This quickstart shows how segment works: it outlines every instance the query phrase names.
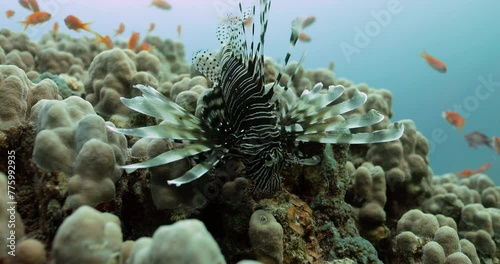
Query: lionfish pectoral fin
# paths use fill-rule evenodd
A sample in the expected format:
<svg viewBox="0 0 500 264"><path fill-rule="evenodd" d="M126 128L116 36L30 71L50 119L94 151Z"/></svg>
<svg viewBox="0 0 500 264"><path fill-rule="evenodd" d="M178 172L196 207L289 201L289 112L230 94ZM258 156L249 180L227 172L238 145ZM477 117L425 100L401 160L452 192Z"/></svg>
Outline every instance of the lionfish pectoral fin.
<svg viewBox="0 0 500 264"><path fill-rule="evenodd" d="M128 174L138 169L145 168L153 167L166 164L191 156L204 152L211 150L211 147L202 144L198 144L194 143L196 144L191 144L179 149L174 149L163 153L151 159L138 163L120 166L120 168L124 168Z"/></svg>
<svg viewBox="0 0 500 264"><path fill-rule="evenodd" d="M363 115L349 118L343 121L326 123L319 123L311 125L305 129L304 134L309 134L333 131L339 129L343 129L347 128L348 129L364 127L376 124L380 122L384 119L384 116L374 109L371 109L369 112Z"/></svg>
<svg viewBox="0 0 500 264"><path fill-rule="evenodd" d="M296 141L327 143L338 144L336 143L358 144L379 143L392 141L398 139L403 135L404 131L404 125L396 122L388 128L368 133L358 133L354 134L343 132L323 133L309 134L305 135L301 135L296 138Z"/></svg>
<svg viewBox="0 0 500 264"><path fill-rule="evenodd" d="M367 99L367 95L359 90L355 89L354 93L351 98L345 101L333 105L327 106L315 112L308 111L303 119L304 124L309 124L320 123L324 121L329 118L348 112L357 108L365 103Z"/></svg>
<svg viewBox="0 0 500 264"><path fill-rule="evenodd" d="M174 184L178 187L179 186L193 181L201 177L213 168L221 159L225 155L219 151L213 151L206 160L196 165L188 171L182 176L178 178L171 180L167 181L168 184Z"/></svg>
<svg viewBox="0 0 500 264"><path fill-rule="evenodd" d="M174 140L176 139L180 140L203 141L207 139L203 130L194 128L186 128L180 127L173 125L167 123L154 126L135 128L125 129L108 126L109 129L115 132L131 136L139 137L154 138L162 138Z"/></svg>
<svg viewBox="0 0 500 264"><path fill-rule="evenodd" d="M310 91L305 89L298 99L294 106L290 108L290 110L285 117L286 119L295 120L299 122L304 121L307 117L315 114L322 111L325 112L330 110L325 109L327 106L337 99L343 94L345 90L343 86L339 85L335 86L329 86L325 94L321 92L323 86L322 83L317 83Z"/></svg>
<svg viewBox="0 0 500 264"><path fill-rule="evenodd" d="M139 84L134 86L134 87L142 91L142 96L137 96L133 98L126 98L122 97L121 100L127 107L138 112L164 120L165 120L173 124L185 126L196 127L202 122L199 119L185 110L174 102L164 96L152 87L145 85Z"/></svg>

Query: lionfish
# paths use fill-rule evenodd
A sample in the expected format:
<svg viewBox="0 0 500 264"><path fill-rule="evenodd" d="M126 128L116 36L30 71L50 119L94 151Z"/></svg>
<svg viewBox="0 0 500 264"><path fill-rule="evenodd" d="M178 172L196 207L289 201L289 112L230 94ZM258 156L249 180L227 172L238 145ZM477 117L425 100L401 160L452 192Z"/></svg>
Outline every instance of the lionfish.
<svg viewBox="0 0 500 264"><path fill-rule="evenodd" d="M330 121L335 117L357 108L366 102L367 95L356 90L350 99L334 104L332 103L344 93L344 87L340 85L331 86L323 90L320 82L310 90L306 90L298 97L288 88L295 74L290 77L288 84L284 87L278 85L283 74L279 73L275 82L266 85L264 79L264 43L271 1L260 0L260 38L254 46L255 21L251 28L251 44L247 44L244 21L255 14L255 5L244 12L239 4L240 16L227 20L217 28L217 35L222 47L219 53L200 51L193 57L193 64L197 70L213 83L213 88L202 97L202 109L198 117L189 113L151 87L143 85L136 85L143 95L131 99L121 98L123 104L136 111L163 120L159 125L128 129L108 128L114 131L132 136L178 140L188 143L182 148L170 150L143 162L121 166L128 172L141 168L147 168L162 165L192 156L200 157L203 152L205 158L180 177L167 182L178 186L191 182L203 176L224 159L239 159L244 165L244 175L252 181L254 190L270 194L274 193L281 188L280 173L286 162L308 165L316 164L320 161L316 157L308 158L300 158L288 151L292 145L303 142L362 144L384 142L395 140L402 136L404 129L403 124L395 123L386 129L368 133L351 134L350 129L368 126L379 123L384 117L374 109L365 114L340 121ZM303 19L298 18L292 22L292 30L289 49L284 62L286 66L304 23Z"/></svg>

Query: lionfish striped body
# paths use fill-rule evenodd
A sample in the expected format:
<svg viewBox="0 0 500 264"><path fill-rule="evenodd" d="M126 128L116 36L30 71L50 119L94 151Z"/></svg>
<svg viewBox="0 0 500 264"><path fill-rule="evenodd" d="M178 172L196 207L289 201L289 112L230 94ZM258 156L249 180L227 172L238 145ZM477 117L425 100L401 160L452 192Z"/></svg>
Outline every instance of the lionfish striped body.
<svg viewBox="0 0 500 264"><path fill-rule="evenodd" d="M144 162L122 166L128 171L160 165L203 153L208 154L207 158L180 177L168 182L177 185L188 183L202 176L224 158L238 158L245 166L245 176L253 180L255 189L264 193L273 193L281 187L280 172L286 162L305 164L316 164L317 160L313 158L301 160L286 152L289 142L306 142L363 144L390 141L401 137L404 127L397 123L387 129L369 133L350 134L349 129L377 124L384 117L373 109L363 116L336 122L327 121L332 118L361 106L366 100L367 96L357 90L351 99L337 104L331 104L345 92L342 86L330 86L325 94L320 83L315 85L310 91L305 90L300 97L284 96L291 91L285 86L281 94L277 92L281 73L272 85L266 86L264 82L264 39L268 21L267 16L270 6L270 1L260 0L260 23L261 31L258 44L254 46L255 23L252 27L252 41L249 48L246 41L244 22L249 16L255 14L255 7L248 11L243 12L240 4L240 16L231 18L218 27L217 34L222 46L221 54L213 54L203 50L194 55L193 62L197 69L214 84L212 89L204 96L200 119L189 113L150 87L142 85L135 86L143 92L142 96L130 99L122 98L123 103L136 111L164 120L158 126L128 129L109 128L127 135L190 141L184 148L171 150ZM290 50L285 58L285 66L290 58L291 50L297 41L303 21L297 18L292 24L292 32L290 40Z"/></svg>

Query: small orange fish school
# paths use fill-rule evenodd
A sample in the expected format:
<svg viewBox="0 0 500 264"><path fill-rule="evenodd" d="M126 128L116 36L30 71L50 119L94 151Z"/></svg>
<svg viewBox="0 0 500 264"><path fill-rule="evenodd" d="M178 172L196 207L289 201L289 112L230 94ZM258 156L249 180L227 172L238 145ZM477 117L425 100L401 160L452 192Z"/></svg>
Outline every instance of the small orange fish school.
<svg viewBox="0 0 500 264"><path fill-rule="evenodd" d="M40 10L37 0L19 0L19 4L23 7L32 12L25 20L20 22L24 25L24 31L30 26L38 25L50 20L52 16L50 13ZM68 15L64 20L66 27L71 30L78 32L82 30L95 34L96 38L97 38L96 43L103 43L108 48L112 48L114 45L110 35L102 35L90 29L89 25L93 22L84 22L74 15ZM150 51L153 47L148 43L144 39L139 47L140 40L140 36L138 32L133 32L128 42L127 47L132 50L137 51L141 51L143 50ZM150 5L159 9L170 10L172 7L166 0L151 0ZM121 23L115 32L115 36L122 35L125 30L125 23ZM52 32L54 39L58 38L59 27L58 22L55 22L53 26L53 32ZM7 18L10 18L14 16L15 12L14 10L7 10L5 13ZM154 22L152 22L147 32L148 33L152 32L156 26ZM181 25L177 25L177 34L179 38L181 35Z"/></svg>
<svg viewBox="0 0 500 264"><path fill-rule="evenodd" d="M24 31L30 26L41 24L51 19L52 15L49 13L44 11L40 11L40 9L36 0L19 0L20 5L28 10L32 12L32 13L27 16L24 21L18 22L24 25L24 27L23 31ZM10 18L16 13L12 10L7 10L6 13L7 18Z"/></svg>

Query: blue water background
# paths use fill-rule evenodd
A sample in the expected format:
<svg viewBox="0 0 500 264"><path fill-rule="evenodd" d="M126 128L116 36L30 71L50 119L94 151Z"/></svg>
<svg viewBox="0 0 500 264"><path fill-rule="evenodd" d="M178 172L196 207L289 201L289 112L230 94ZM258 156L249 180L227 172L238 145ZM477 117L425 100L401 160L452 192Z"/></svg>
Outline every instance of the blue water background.
<svg viewBox="0 0 500 264"><path fill-rule="evenodd" d="M492 86L488 95L480 79L490 79L500 84L500 1L460 1L452 0L434 1L430 0L412 1L407 0L335 1L296 1L274 0L271 9L265 54L281 61L288 47L290 22L294 17L314 15L317 19L316 23L306 30L313 40L309 43L299 43L292 58L297 60L303 51L308 50L304 64L306 68L327 67L331 60L335 62L336 77L344 77L358 83L365 82L371 87L389 89L393 95L393 120L412 119L431 144L430 161L434 174L457 172L465 168L476 169L485 162L493 163L487 174L500 184L500 156L492 150L485 147L469 148L463 137L467 133L477 130L489 136L500 136L500 85ZM149 7L149 1L143 0L126 1L68 0L38 0L42 9L52 13L52 19L45 24L30 28L25 32L34 39L51 30L54 20L59 22L61 32L70 33L75 36L93 36L86 32L78 33L69 31L64 25L63 18L70 14L78 16L84 21L93 21L91 28L103 34L112 34L120 22L127 24L124 35L116 38L126 41L132 31L138 31L144 36L151 22L156 22L156 29L152 34L167 38L177 39L176 25L182 24L181 41L185 42L187 59L190 60L192 53L202 48L216 49L218 45L215 36L215 28L225 10L231 10L236 0L214 0L170 1L173 8L167 11ZM17 31L23 30L19 22L30 13L21 7L13 0L0 2L0 26ZM461 134L441 118L441 113L446 110L454 110L456 104L469 104L464 107L467 122ZM439 73L428 66L423 59L416 56L424 50L446 63L449 71L445 74ZM355 39L359 32L369 33L369 43L355 44ZM389 22L382 25L375 17L382 12L392 14ZM341 45L350 45L359 49L348 57L342 50ZM4 11L13 8L17 14L10 20L5 19Z"/></svg>

